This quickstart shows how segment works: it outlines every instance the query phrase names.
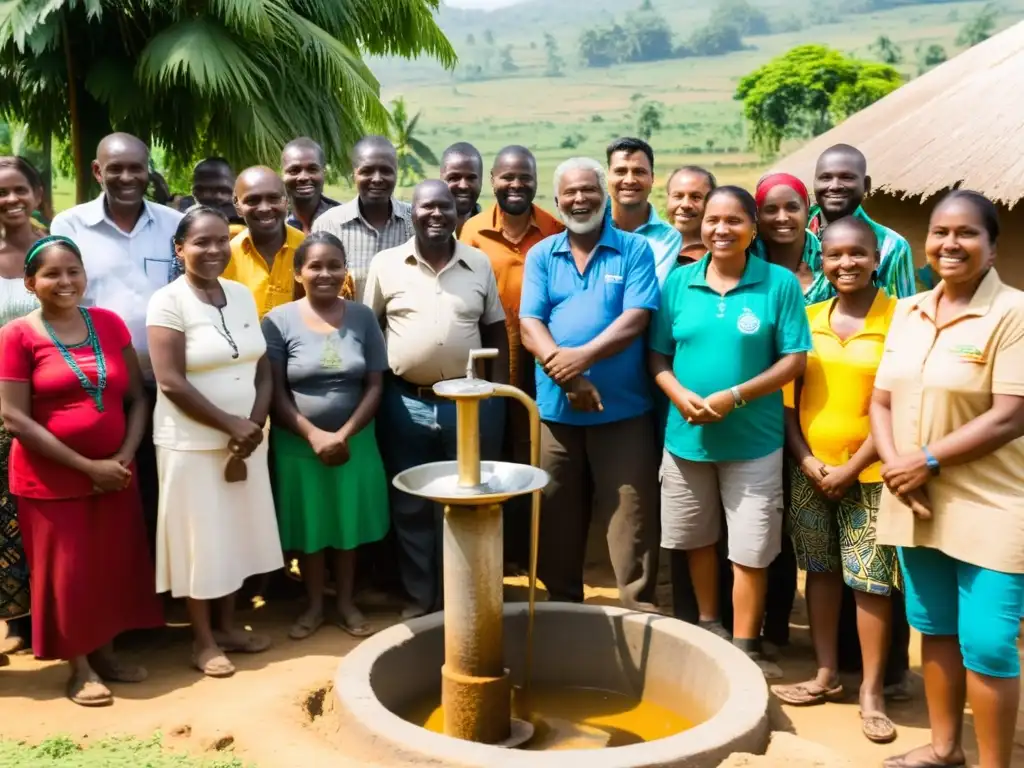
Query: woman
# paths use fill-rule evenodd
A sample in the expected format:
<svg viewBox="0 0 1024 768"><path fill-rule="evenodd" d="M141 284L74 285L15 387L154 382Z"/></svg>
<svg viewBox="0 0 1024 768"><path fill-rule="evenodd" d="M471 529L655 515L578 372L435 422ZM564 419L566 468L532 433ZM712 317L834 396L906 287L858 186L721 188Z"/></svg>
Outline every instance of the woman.
<svg viewBox="0 0 1024 768"><path fill-rule="evenodd" d="M883 688L892 616L890 595L897 583L896 549L875 544L877 512L882 489L881 469L870 433L869 410L875 373L882 356L885 338L897 301L876 286L879 257L877 239L869 224L849 216L832 223L822 236L822 270L838 297L807 308L813 344L804 376L795 383L795 408L786 408L786 437L792 462L790 496L786 519L800 569L807 573L806 596L811 633L818 669L815 679L773 689L777 698L795 707L819 704L842 697L838 658L838 633L844 580L855 593L863 672L860 694L860 712L863 733L871 742L888 743L897 737L894 725L886 715Z"/></svg>
<svg viewBox="0 0 1024 768"><path fill-rule="evenodd" d="M228 221L221 211L197 205L182 218L174 237L175 252L184 266L185 274L153 295L147 313L149 346L159 394L153 419L160 491L157 526L157 591L187 598L194 638L193 664L208 677L228 677L235 671L225 652L258 653L270 647L269 638L236 627L234 595L247 577L279 569L283 564L275 517L263 430L270 406L272 381L254 299L247 287L219 278L230 258ZM211 603L215 603L216 615L211 619Z"/></svg>
<svg viewBox="0 0 1024 768"><path fill-rule="evenodd" d="M0 327L31 312L39 306L38 301L25 285L24 274L25 257L29 249L46 233L32 217L44 197L42 180L35 168L22 157L0 157L0 225L3 235L0 241ZM0 667L7 663L6 653L14 652L27 645L30 637L30 625L27 617L30 609L28 569L23 550L14 497L8 486L8 460L12 438L9 432L0 424L0 564L0 621L7 621L7 637L0 645Z"/></svg>
<svg viewBox="0 0 1024 768"><path fill-rule="evenodd" d="M675 406L669 411L662 468L662 547L685 552L697 599L701 626L727 637L719 612L717 543L720 532L720 510L724 507L728 531L728 558L733 564L734 642L771 677L781 677L781 670L763 657L760 639L766 586L766 569L781 549L783 410L781 387L802 374L811 342L799 284L788 270L748 255L756 233L756 205L749 192L732 186L716 188L708 198L701 233L709 254L698 262L672 271L662 292L662 305L652 324L650 365L657 383ZM672 558L674 567L687 567L679 558Z"/></svg>
<svg viewBox="0 0 1024 768"><path fill-rule="evenodd" d="M770 262L787 268L797 276L807 304L813 304L834 297L835 291L823 274L820 240L807 229L810 202L806 186L797 178L787 173L775 173L763 177L758 183L755 194L758 211L758 236L754 253Z"/></svg>
<svg viewBox="0 0 1024 768"><path fill-rule="evenodd" d="M666 189L667 197L667 212L670 220L674 227L682 236L682 246L677 259L678 264L683 265L695 262L704 256L706 249L701 237L701 223L707 198L717 185L714 175L705 169L697 166L685 166L674 171L668 180Z"/></svg>
<svg viewBox="0 0 1024 768"><path fill-rule="evenodd" d="M86 706L109 704L114 698L104 682L139 682L146 678L146 670L120 662L111 649L112 640L124 630L163 626L161 607L152 589L152 573L133 462L148 416L138 361L123 321L110 311L78 306L88 284L78 246L65 237L46 237L31 247L25 257L25 285L40 300L40 308L4 326L0 348L0 411L7 429L15 436L10 456L11 492L17 497L18 515L31 576L34 651L38 658L68 660L72 669L66 694L74 703Z"/></svg>
<svg viewBox="0 0 1024 768"><path fill-rule="evenodd" d="M1020 668L1017 643L1024 588L1024 499L1020 492L1024 458L1024 294L1002 283L994 267L999 226L995 205L978 193L954 190L941 200L932 213L925 248L929 264L942 280L934 290L900 302L876 378L870 420L885 483L878 520L878 541L898 545L910 624L922 633L922 655L932 743L885 762L888 768L966 765L961 741L965 693L971 705L981 768L1010 768L1019 695Z"/></svg>
<svg viewBox="0 0 1024 768"><path fill-rule="evenodd" d="M331 233L312 233L294 253L296 280L301 284L305 298L271 310L262 323L274 380L273 431L275 491L283 549L303 553L301 568L310 604L289 631L292 639L305 639L324 623L325 552L332 549L339 627L358 638L372 633L352 598L357 546L383 539L388 529L388 487L373 428L373 418L380 404L384 372L388 367L384 336L370 308L338 296L347 274L343 244Z"/></svg>

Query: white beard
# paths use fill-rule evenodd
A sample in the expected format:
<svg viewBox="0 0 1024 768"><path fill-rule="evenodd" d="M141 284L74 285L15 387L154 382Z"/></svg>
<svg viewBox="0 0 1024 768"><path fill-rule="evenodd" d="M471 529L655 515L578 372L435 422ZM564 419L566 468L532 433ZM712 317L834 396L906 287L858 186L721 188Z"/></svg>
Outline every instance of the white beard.
<svg viewBox="0 0 1024 768"><path fill-rule="evenodd" d="M603 225L605 216L609 201L607 196L598 210L593 213L590 217L582 221L573 217L569 214L565 214L559 207L558 211L559 217L568 230L572 233L582 235L591 233L598 229Z"/></svg>

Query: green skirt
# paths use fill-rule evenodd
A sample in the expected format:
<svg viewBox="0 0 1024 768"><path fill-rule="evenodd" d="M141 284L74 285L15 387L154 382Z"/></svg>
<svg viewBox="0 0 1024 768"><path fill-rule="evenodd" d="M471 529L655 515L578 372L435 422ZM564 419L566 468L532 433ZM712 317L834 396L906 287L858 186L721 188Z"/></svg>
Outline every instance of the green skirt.
<svg viewBox="0 0 1024 768"><path fill-rule="evenodd" d="M383 539L389 530L389 502L387 481L372 422L349 440L350 458L344 465L332 467L323 464L304 439L286 430L271 428L276 504L281 542L283 550L313 554L326 548L348 550Z"/></svg>

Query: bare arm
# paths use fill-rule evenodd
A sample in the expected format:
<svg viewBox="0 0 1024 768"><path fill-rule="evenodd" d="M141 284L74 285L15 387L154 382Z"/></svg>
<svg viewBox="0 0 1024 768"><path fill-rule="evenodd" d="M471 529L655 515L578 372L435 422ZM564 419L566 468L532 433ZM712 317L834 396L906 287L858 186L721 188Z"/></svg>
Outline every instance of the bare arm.
<svg viewBox="0 0 1024 768"><path fill-rule="evenodd" d="M784 355L767 370L738 386L739 392L742 399L747 402L763 397L781 390L786 384L803 375L806 365L806 351Z"/></svg>
<svg viewBox="0 0 1024 768"><path fill-rule="evenodd" d="M33 419L31 412L31 384L27 381L15 381L5 380L0 382L0 412L5 428L29 450L51 460L83 473L89 473L91 461L70 448L58 439L48 430Z"/></svg>
<svg viewBox="0 0 1024 768"><path fill-rule="evenodd" d="M799 420L798 410L791 408L786 408L784 412L784 419L786 446L794 461L801 465L807 459L813 456L802 430Z"/></svg>
<svg viewBox="0 0 1024 768"><path fill-rule="evenodd" d="M891 401L891 393L887 390L875 388L872 395L872 400L869 411L872 437L876 453L884 464L890 464L896 458L897 454L892 428Z"/></svg>
<svg viewBox="0 0 1024 768"><path fill-rule="evenodd" d="M683 387L673 373L671 358L657 351L648 350L648 367L655 382L658 386L672 402L677 404L693 393Z"/></svg>
<svg viewBox="0 0 1024 768"><path fill-rule="evenodd" d="M558 347L545 324L538 319L522 317L520 321L521 343L537 360L545 361Z"/></svg>
<svg viewBox="0 0 1024 768"><path fill-rule="evenodd" d="M284 428L298 435L308 441L310 435L316 428L312 423L298 411L288 384L285 364L281 362L271 361L270 366L273 384L272 407L275 426Z"/></svg>
<svg viewBox="0 0 1024 768"><path fill-rule="evenodd" d="M927 446L942 466L954 466L971 462L990 454L1012 441L1024 435L1024 396L994 394L990 410Z"/></svg>
<svg viewBox="0 0 1024 768"><path fill-rule="evenodd" d="M186 376L185 333L170 328L150 325L148 329L150 353L157 385L161 393L188 416L197 422L231 435L231 424L236 417L216 407L188 381Z"/></svg>
<svg viewBox="0 0 1024 768"><path fill-rule="evenodd" d="M379 371L371 371L366 374L364 381L364 392L357 406L348 420L339 431L339 436L346 440L359 433L367 426L377 413L381 400L383 388L383 373Z"/></svg>
<svg viewBox="0 0 1024 768"><path fill-rule="evenodd" d="M272 403L274 387L270 363L265 353L258 361L255 376L255 397L249 420L262 427L266 424Z"/></svg>
<svg viewBox="0 0 1024 768"><path fill-rule="evenodd" d="M130 462L134 457L143 439L148 421L151 417L151 405L145 393L139 360L133 346L129 344L121 351L129 374L129 386L127 394L129 405L125 437L120 448L114 458L125 463Z"/></svg>
<svg viewBox="0 0 1024 768"><path fill-rule="evenodd" d="M508 337L505 322L502 321L481 326L481 340L484 347L494 348L498 350L498 355L488 362L489 371L488 380L497 383L508 383L509 375L509 352Z"/></svg>
<svg viewBox="0 0 1024 768"><path fill-rule="evenodd" d="M583 346L588 359L592 364L616 355L628 347L635 339L646 331L650 321L651 311L644 309L627 309L611 323L608 327L592 340Z"/></svg>

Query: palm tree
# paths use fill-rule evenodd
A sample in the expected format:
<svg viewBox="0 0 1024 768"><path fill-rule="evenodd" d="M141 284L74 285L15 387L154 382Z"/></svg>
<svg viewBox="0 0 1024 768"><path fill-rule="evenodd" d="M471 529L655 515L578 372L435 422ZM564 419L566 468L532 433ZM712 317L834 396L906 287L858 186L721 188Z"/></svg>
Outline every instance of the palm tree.
<svg viewBox="0 0 1024 768"><path fill-rule="evenodd" d="M399 183L404 187L422 180L426 175L424 165L439 166L439 161L430 148L414 135L422 113L418 112L410 118L404 98L398 97L391 102L392 108L389 118L390 124L389 135L397 151L399 174Z"/></svg>
<svg viewBox="0 0 1024 768"><path fill-rule="evenodd" d="M414 57L425 53L452 69L457 55L432 18L440 0L137 0L11 0L0 4L0 114L27 124L35 137L54 135L71 141L79 201L91 195L89 165L97 140L113 129L129 131L167 148L171 161L186 166L202 154L223 154L238 166L275 161L281 146L296 135L312 135L323 145L329 160L339 161L361 134L386 130L389 115L379 99L379 85L362 59L363 54Z"/></svg>

